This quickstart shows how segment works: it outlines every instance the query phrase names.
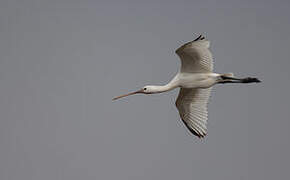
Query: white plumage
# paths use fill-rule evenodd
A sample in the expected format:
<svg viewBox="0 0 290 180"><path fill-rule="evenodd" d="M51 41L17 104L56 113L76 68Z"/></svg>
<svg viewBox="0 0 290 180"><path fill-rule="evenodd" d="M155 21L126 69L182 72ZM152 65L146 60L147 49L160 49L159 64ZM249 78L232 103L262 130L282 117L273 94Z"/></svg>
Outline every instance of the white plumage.
<svg viewBox="0 0 290 180"><path fill-rule="evenodd" d="M180 91L179 95L176 101L176 106L179 111L180 116L183 121L189 130L194 134L200 137L204 137L206 135L207 131L207 119L208 115L207 110L207 104L210 96L211 88L203 89L196 88L192 89L181 88Z"/></svg>
<svg viewBox="0 0 290 180"><path fill-rule="evenodd" d="M210 96L211 88L204 89L196 88L181 88L178 97L176 101L176 106L179 111L180 116L183 121L189 130L194 134L200 137L204 137L207 132L207 121L208 115L207 108L207 104ZM176 50L176 54L177 53L181 60L181 68L180 73L211 73L213 70L213 60L212 55L208 48L210 47L210 42L201 37L200 36L200 40L197 40L187 43Z"/></svg>
<svg viewBox="0 0 290 180"><path fill-rule="evenodd" d="M187 43L176 50L176 55L177 53L181 60L181 72L195 73L204 72L208 73L213 71L213 60L211 52L209 50L210 42L204 39L199 39L201 40L197 40Z"/></svg>
<svg viewBox="0 0 290 180"><path fill-rule="evenodd" d="M210 42L201 35L196 39L185 44L176 50L177 55L181 58L181 66L180 70L172 80L168 84L161 86L145 86L140 90L127 94L119 96L113 99L114 100L127 96L139 93L148 94L161 93L180 87L180 91L176 102L176 106L182 120L190 131L195 135L201 138L207 134L207 120L208 118L207 105L210 95L211 90L213 85L219 83L244 83L261 82L256 78L251 78L251 77L240 79L234 77L232 73L222 74L213 73L213 60L211 52L209 50Z"/></svg>

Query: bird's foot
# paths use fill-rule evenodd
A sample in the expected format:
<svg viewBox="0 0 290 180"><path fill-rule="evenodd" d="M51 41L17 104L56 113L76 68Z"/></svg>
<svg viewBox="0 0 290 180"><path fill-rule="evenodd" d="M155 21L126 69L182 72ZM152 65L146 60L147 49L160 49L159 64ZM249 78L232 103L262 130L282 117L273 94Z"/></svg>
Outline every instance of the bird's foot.
<svg viewBox="0 0 290 180"><path fill-rule="evenodd" d="M248 77L241 80L242 83L255 83L253 82L257 83L260 83L261 81L259 79L250 77Z"/></svg>

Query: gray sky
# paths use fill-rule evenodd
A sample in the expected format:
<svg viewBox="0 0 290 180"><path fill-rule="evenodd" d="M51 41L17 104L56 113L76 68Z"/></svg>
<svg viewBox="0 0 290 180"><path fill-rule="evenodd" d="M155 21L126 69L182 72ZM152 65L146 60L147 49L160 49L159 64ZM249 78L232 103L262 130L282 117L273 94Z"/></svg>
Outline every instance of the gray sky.
<svg viewBox="0 0 290 180"><path fill-rule="evenodd" d="M285 0L275 1L241 1L225 0L213 1L205 0L201 1L151 0L142 1L48 0L1 0L0 6L0 180L110 180L187 179L210 180L242 180L253 179L258 180L289 179L290 153L290 111L289 80L290 2ZM147 84L163 84L170 80L179 69L180 62L174 52L180 45L195 38L199 33L203 33L211 42L211 48L215 61L215 71L219 73L233 72L238 76L258 76L264 83L247 85L217 85L214 89L209 105L208 136L202 141L191 135L180 120L174 104L178 89L164 94L150 96L140 95L112 102L112 97L141 87Z"/></svg>

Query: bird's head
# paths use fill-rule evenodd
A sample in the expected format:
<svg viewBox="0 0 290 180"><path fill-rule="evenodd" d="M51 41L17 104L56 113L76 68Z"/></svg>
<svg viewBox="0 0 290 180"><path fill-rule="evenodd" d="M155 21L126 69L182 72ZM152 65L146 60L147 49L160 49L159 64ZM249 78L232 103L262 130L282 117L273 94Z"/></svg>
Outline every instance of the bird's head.
<svg viewBox="0 0 290 180"><path fill-rule="evenodd" d="M157 90L156 86L144 86L144 87L137 91L136 91L129 93L119 96L118 96L114 98L113 99L113 100L117 100L117 99L132 95L137 94L151 94L156 93L158 92L158 88Z"/></svg>

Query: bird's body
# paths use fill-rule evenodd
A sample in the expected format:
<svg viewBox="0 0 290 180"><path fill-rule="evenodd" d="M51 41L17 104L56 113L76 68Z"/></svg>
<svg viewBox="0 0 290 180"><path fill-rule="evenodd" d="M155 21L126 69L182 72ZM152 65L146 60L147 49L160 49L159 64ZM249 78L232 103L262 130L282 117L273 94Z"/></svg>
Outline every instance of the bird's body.
<svg viewBox="0 0 290 180"><path fill-rule="evenodd" d="M176 102L176 106L179 111L180 117L190 131L195 135L199 137L204 137L207 133L207 105L212 86L218 83L244 83L261 82L255 78L247 78L241 79L235 78L232 73L223 74L213 73L213 61L211 53L208 48L210 44L201 34L197 39L185 44L176 50L177 55L181 58L181 69L168 84L161 86L144 86L141 90L127 94L114 98L114 100L130 95L138 93L150 94L166 92L179 87L180 91Z"/></svg>
<svg viewBox="0 0 290 180"><path fill-rule="evenodd" d="M172 80L167 84L163 86L145 86L146 90L149 89L151 94L155 93L159 93L168 91L178 87L185 88L208 88L219 82L220 76L220 74L214 73L194 73L178 72Z"/></svg>
<svg viewBox="0 0 290 180"><path fill-rule="evenodd" d="M177 76L179 87L184 88L208 88L212 86L217 83L220 78L220 75L216 73L181 73L183 72L179 73L178 72Z"/></svg>

